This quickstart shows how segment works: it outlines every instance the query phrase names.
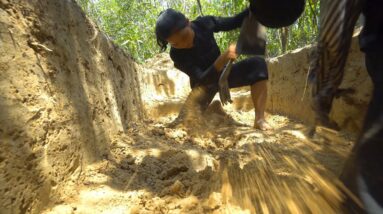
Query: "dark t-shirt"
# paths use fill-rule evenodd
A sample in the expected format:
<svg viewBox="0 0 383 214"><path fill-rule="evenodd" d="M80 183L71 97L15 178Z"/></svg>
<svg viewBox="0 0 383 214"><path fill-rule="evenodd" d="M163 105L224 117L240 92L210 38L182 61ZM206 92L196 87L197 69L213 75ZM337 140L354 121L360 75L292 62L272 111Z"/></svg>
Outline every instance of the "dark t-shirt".
<svg viewBox="0 0 383 214"><path fill-rule="evenodd" d="M181 49L171 48L170 52L170 56L174 63L175 67L185 73L190 77L191 85L193 87L197 84L205 85L217 83L219 78L219 75L213 64L220 54L220 51L214 37L214 32L229 31L240 27L244 18L249 14L248 10L246 10L241 13L233 17L228 17L226 18L210 16L199 17L190 24L195 33L194 46L189 49Z"/></svg>

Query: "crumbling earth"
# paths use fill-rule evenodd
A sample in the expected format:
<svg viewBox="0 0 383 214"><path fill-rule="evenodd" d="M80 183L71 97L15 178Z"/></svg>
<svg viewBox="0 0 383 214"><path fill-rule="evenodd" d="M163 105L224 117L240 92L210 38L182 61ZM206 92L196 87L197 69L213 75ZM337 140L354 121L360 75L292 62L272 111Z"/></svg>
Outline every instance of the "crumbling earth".
<svg viewBox="0 0 383 214"><path fill-rule="evenodd" d="M344 194L337 180L338 175L353 143L344 135L333 136L341 140L333 143L321 136L312 141L306 137L307 127L283 116L269 115L269 119L275 130L264 132L252 129L253 112L236 112L225 107L230 116L212 112L209 116L206 129L197 132L190 127L166 128L166 124L171 121L171 117L161 118L142 127L130 128L128 133L117 137L113 140L111 152L101 161L87 167L79 180L76 193L68 196L63 202L46 211L46 213L339 213ZM239 123L233 124L232 119Z"/></svg>

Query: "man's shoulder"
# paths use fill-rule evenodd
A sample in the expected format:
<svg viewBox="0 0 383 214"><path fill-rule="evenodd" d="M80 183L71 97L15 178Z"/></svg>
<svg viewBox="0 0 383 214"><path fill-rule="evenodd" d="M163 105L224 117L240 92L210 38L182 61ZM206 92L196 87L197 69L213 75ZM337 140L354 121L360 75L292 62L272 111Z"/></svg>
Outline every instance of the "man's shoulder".
<svg viewBox="0 0 383 214"><path fill-rule="evenodd" d="M214 28L215 24L214 20L214 16L200 16L191 22L193 23L197 26L203 29L203 30L207 30L212 31Z"/></svg>

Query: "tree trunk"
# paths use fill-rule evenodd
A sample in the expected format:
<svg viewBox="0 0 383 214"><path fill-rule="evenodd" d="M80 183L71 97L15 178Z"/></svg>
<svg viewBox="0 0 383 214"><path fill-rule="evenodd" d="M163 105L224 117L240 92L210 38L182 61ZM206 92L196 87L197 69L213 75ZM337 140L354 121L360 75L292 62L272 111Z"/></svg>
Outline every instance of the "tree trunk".
<svg viewBox="0 0 383 214"><path fill-rule="evenodd" d="M200 0L197 0L198 8L199 6L200 15L203 16L202 6Z"/></svg>
<svg viewBox="0 0 383 214"><path fill-rule="evenodd" d="M282 53L285 53L287 49L288 39L289 30L288 27L284 27L280 29L280 35L281 45Z"/></svg>

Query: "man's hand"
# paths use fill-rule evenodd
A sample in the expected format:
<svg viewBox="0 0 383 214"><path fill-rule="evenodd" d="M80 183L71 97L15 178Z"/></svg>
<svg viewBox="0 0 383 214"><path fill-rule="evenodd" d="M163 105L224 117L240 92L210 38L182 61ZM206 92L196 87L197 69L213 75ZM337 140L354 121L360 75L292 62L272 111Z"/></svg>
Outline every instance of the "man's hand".
<svg viewBox="0 0 383 214"><path fill-rule="evenodd" d="M222 54L218 57L214 64L214 66L218 72L221 72L225 65L231 60L233 61L236 60L237 56L236 49L236 44L231 44L227 50Z"/></svg>
<svg viewBox="0 0 383 214"><path fill-rule="evenodd" d="M231 44L226 52L225 51L228 60L234 60L232 61L236 60L236 59L238 56L236 52L236 44Z"/></svg>

